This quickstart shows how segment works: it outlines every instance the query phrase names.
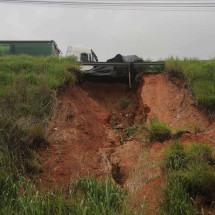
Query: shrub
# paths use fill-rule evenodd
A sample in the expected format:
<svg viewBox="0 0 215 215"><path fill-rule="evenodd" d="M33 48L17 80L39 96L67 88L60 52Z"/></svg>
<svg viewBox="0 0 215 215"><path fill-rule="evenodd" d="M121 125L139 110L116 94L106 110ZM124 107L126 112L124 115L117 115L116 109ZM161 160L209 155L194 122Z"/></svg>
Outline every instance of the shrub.
<svg viewBox="0 0 215 215"><path fill-rule="evenodd" d="M150 121L145 127L149 132L150 133L150 137L151 141L158 141L162 142L166 140L171 139L171 129L167 124L163 122L158 120L159 119L153 118L155 119L151 119Z"/></svg>

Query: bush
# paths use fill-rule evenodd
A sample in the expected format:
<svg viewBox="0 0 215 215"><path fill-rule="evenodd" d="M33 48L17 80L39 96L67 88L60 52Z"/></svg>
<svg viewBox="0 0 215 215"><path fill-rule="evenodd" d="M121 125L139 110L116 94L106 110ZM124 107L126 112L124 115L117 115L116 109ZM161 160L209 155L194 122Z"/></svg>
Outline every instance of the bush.
<svg viewBox="0 0 215 215"><path fill-rule="evenodd" d="M171 129L167 124L163 122L158 120L159 119L153 118L155 119L151 119L150 121L145 127L148 131L150 134L150 139L152 142L157 141L158 141L162 142L166 140L171 139L172 135L171 134Z"/></svg>

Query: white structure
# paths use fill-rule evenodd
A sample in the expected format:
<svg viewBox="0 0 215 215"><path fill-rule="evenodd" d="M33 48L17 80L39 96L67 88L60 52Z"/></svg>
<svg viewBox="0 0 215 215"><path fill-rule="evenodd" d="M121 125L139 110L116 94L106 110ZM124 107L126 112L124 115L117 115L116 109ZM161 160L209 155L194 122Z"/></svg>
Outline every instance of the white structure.
<svg viewBox="0 0 215 215"><path fill-rule="evenodd" d="M84 47L78 46L68 46L66 53L66 56L76 56L78 59L78 61L85 62L98 62L98 58L97 57L93 51L92 49Z"/></svg>
<svg viewBox="0 0 215 215"><path fill-rule="evenodd" d="M77 57L77 60L81 62L98 62L98 59L96 55L93 51L92 49L86 47L78 46L68 46L66 53L66 57L73 56ZM81 66L81 70L85 71L89 70L93 68L93 66Z"/></svg>

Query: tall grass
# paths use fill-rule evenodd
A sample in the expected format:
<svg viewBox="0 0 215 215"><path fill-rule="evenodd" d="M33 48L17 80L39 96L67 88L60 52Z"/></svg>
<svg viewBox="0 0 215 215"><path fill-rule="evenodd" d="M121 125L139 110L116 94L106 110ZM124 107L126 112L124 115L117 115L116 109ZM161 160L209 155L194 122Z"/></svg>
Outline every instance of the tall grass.
<svg viewBox="0 0 215 215"><path fill-rule="evenodd" d="M99 181L92 177L83 178L74 183L72 183L64 193L60 190L52 192L39 192L31 182L23 178L19 178L16 183L16 184L8 178L6 182L0 191L0 214L9 214L32 215L53 215L51 214L60 215L102 215L100 214L109 215L131 215L131 212L126 205L125 198L126 197L125 192L121 190L118 186L112 183L110 179L106 179L105 181Z"/></svg>
<svg viewBox="0 0 215 215"><path fill-rule="evenodd" d="M24 56L8 56L0 58L0 153L2 156L1 160L7 159L8 163L12 163L19 169L30 171L38 171L38 158L33 149L39 145L45 143L44 136L44 128L51 113L56 100L57 90L68 82L74 82L75 78L74 74L68 72L68 68L72 68L77 71L79 68L74 58L42 57Z"/></svg>
<svg viewBox="0 0 215 215"><path fill-rule="evenodd" d="M213 202L215 198L215 179L214 160L213 151L212 147L204 143L192 143L186 148L181 144L177 142L173 142L166 151L165 157L163 165L164 172L166 173L167 181L163 191L163 200L161 206L161 214L173 214L177 215L190 214L198 214L198 211L196 207L200 208L206 205L210 206Z"/></svg>
<svg viewBox="0 0 215 215"><path fill-rule="evenodd" d="M192 90L194 94L196 100L198 104L199 105L208 111L215 111L215 59L207 60L190 59L186 58L182 60L181 60L177 58L170 58L166 60L166 70L169 71L176 71L183 72L187 79L188 83Z"/></svg>

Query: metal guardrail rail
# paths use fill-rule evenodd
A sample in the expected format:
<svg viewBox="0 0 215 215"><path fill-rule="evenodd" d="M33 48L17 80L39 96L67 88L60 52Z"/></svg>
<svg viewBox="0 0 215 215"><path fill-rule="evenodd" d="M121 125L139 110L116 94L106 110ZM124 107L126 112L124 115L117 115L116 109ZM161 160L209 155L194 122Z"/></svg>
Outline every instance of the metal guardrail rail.
<svg viewBox="0 0 215 215"><path fill-rule="evenodd" d="M97 66L131 66L129 65L136 66L157 66L155 65L160 66L165 66L165 61L156 61L152 62L148 62L136 63L125 62L121 63L109 62L78 62L78 64L82 65Z"/></svg>
<svg viewBox="0 0 215 215"><path fill-rule="evenodd" d="M131 88L131 68L139 67L150 66L165 66L165 61L155 61L153 62L147 62L135 63L125 62L121 63L113 62L78 62L78 64L84 66L84 65L89 66L107 66L124 67L128 67L128 74L129 84L129 88Z"/></svg>

